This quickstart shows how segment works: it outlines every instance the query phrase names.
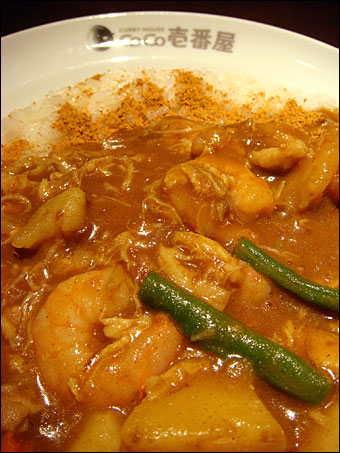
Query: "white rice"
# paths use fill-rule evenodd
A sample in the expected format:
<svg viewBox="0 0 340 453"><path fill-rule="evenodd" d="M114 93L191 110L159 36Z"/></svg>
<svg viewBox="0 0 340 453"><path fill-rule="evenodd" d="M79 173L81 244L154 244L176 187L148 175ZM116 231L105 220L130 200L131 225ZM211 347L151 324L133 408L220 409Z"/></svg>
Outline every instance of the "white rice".
<svg viewBox="0 0 340 453"><path fill-rule="evenodd" d="M149 76L152 82L164 89L165 97L174 101L174 92L175 77L172 70L156 70L137 68L133 70L106 71L99 79L89 78L71 87L65 87L57 91L50 92L41 99L31 105L15 111L1 120L1 144L9 144L14 140L21 139L26 140L33 145L36 150L48 150L51 143L55 143L58 139L58 134L52 126L58 115L57 110L67 102L81 111L86 111L94 121L98 115L116 109L125 95L119 94L119 90L129 82L133 82L137 78ZM209 71L201 71L193 70L194 74L200 76L217 90L216 97L221 92L221 99L227 95L228 99L237 107L255 100L254 110L264 104L270 105L274 112L281 109L288 99L295 99L297 103L307 109L312 109L320 107L337 107L336 103L326 96L314 95L306 98L302 92L291 92L284 88L275 86L262 86L254 80L246 76L231 76L227 74L219 76ZM137 100L139 95L137 90L133 95ZM90 93L83 92L86 88L91 89Z"/></svg>

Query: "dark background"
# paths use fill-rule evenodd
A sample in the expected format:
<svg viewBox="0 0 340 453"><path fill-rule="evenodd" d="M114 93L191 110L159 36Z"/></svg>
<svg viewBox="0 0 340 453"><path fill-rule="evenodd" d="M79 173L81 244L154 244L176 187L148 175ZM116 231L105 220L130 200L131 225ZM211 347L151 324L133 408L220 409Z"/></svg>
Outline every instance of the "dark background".
<svg viewBox="0 0 340 453"><path fill-rule="evenodd" d="M207 0L204 1L74 1L1 1L1 32L2 36L28 28L60 20L89 15L113 12L136 11L152 11L152 10L197 12L214 14L241 18L264 23L283 28L309 36L339 48L339 1L217 1Z"/></svg>

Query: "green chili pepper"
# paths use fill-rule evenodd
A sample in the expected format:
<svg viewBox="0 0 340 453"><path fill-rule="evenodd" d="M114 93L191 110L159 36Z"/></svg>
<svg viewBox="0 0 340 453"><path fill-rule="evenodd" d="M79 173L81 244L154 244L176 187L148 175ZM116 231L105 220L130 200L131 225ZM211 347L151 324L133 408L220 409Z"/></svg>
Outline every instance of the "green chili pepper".
<svg viewBox="0 0 340 453"><path fill-rule="evenodd" d="M154 272L150 272L144 280L139 291L139 297L145 303L157 309L166 311L175 319L187 336L205 348L225 358L233 354L239 354L251 361L254 367L255 372L276 387L311 404L320 404L326 397L332 388L332 384L330 380L316 371L305 362L292 353L222 312L215 309L211 306L195 298Z"/></svg>
<svg viewBox="0 0 340 453"><path fill-rule="evenodd" d="M246 262L256 270L272 279L280 286L297 295L304 300L319 307L334 311L339 312L339 290L334 289L326 286L316 284L304 278L289 268L267 254L249 240L245 238L241 238L236 249L236 256L240 259Z"/></svg>

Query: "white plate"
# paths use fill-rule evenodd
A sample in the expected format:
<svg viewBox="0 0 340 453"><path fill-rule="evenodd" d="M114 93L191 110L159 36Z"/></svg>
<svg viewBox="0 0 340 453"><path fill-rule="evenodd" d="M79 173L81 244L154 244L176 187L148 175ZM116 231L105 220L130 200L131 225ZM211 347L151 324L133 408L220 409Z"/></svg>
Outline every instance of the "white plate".
<svg viewBox="0 0 340 453"><path fill-rule="evenodd" d="M25 106L48 92L80 81L87 77L104 71L136 66L150 68L197 68L208 69L218 74L244 74L263 82L303 90L306 94L323 93L337 101L339 94L339 51L334 47L298 34L259 23L233 18L195 13L165 12L135 12L92 16L58 22L22 31L2 38L1 70L2 74L2 116L14 109ZM94 27L105 27L108 32L108 40L104 42L105 51L95 44Z"/></svg>

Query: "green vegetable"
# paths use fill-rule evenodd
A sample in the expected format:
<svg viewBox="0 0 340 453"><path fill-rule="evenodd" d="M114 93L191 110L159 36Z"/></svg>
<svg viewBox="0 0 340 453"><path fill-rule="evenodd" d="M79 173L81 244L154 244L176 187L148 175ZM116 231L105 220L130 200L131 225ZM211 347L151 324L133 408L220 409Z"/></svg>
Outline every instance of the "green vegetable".
<svg viewBox="0 0 340 453"><path fill-rule="evenodd" d="M302 277L292 270L268 255L249 240L245 238L241 238L236 249L236 256L240 259L246 262L261 273L269 277L282 287L297 295L306 301L319 307L334 311L339 312L339 290L334 289L326 286L316 284Z"/></svg>
<svg viewBox="0 0 340 453"><path fill-rule="evenodd" d="M320 404L331 390L332 384L330 380L320 374L299 358L292 353L220 311L188 294L154 272L150 272L144 280L139 291L139 297L145 303L157 309L166 311L178 322L185 334L205 348L225 358L232 354L239 354L248 359L252 362L256 373L278 388L311 404Z"/></svg>

